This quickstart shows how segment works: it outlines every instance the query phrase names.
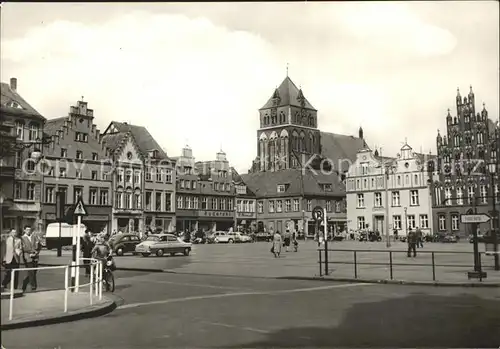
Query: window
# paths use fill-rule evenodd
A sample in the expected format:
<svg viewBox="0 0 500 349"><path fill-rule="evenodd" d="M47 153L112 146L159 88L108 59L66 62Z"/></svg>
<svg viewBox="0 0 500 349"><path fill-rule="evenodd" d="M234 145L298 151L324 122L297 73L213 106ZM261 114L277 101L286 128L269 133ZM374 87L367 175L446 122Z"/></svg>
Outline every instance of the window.
<svg viewBox="0 0 500 349"><path fill-rule="evenodd" d="M145 210L150 211L152 211L152 192L148 191L145 194Z"/></svg>
<svg viewBox="0 0 500 349"><path fill-rule="evenodd" d="M27 161L27 166L26 170L30 172L27 174L35 174L35 166L36 166L35 162L36 161L31 158L31 153L29 153Z"/></svg>
<svg viewBox="0 0 500 349"><path fill-rule="evenodd" d="M177 208L182 209L183 207L183 200L182 196L178 196L177 199ZM207 199L205 198L204 198L205 200Z"/></svg>
<svg viewBox="0 0 500 349"><path fill-rule="evenodd" d="M306 205L306 210L309 212L313 211L312 210L312 200L307 200Z"/></svg>
<svg viewBox="0 0 500 349"><path fill-rule="evenodd" d="M445 205L452 205L452 199L451 201L452 196L451 192L451 188L447 187L444 192L445 192Z"/></svg>
<svg viewBox="0 0 500 349"><path fill-rule="evenodd" d="M270 213L274 213L275 206L275 202L272 200L270 200L269 203L268 212Z"/></svg>
<svg viewBox="0 0 500 349"><path fill-rule="evenodd" d="M162 182L162 171L160 169L156 169L156 182Z"/></svg>
<svg viewBox="0 0 500 349"><path fill-rule="evenodd" d="M96 205L97 203L97 189L93 188L89 189L89 201L90 205Z"/></svg>
<svg viewBox="0 0 500 349"><path fill-rule="evenodd" d="M438 216L438 220L439 230L441 231L445 231L446 229L446 219L445 215L440 215Z"/></svg>
<svg viewBox="0 0 500 349"><path fill-rule="evenodd" d="M76 152L76 159L83 159L83 152L78 150Z"/></svg>
<svg viewBox="0 0 500 349"><path fill-rule="evenodd" d="M100 191L99 204L102 205L108 205L108 190L102 189Z"/></svg>
<svg viewBox="0 0 500 349"><path fill-rule="evenodd" d="M172 183L172 169L166 169L166 183Z"/></svg>
<svg viewBox="0 0 500 349"><path fill-rule="evenodd" d="M456 214L452 214L451 219L451 227L453 231L458 231L459 229L459 216Z"/></svg>
<svg viewBox="0 0 500 349"><path fill-rule="evenodd" d="M198 197L194 197L193 203L193 207L194 209L198 209L199 207L199 201ZM168 199L168 203L170 200L170 195L169 193L165 194L169 197ZM171 209L167 210L165 211L171 211L169 210ZM170 206L169 207L170 209Z"/></svg>
<svg viewBox="0 0 500 349"><path fill-rule="evenodd" d="M456 189L457 205L463 205L463 189L461 187L457 187Z"/></svg>
<svg viewBox="0 0 500 349"><path fill-rule="evenodd" d="M411 190L410 193L410 205L413 206L418 206L419 204L419 199L418 190Z"/></svg>
<svg viewBox="0 0 500 349"><path fill-rule="evenodd" d="M82 177L82 171L80 170L76 170L76 177L77 179L81 179Z"/></svg>
<svg viewBox="0 0 500 349"><path fill-rule="evenodd" d="M483 144L484 140L483 137L483 133L479 132L477 134L477 144Z"/></svg>
<svg viewBox="0 0 500 349"><path fill-rule="evenodd" d="M416 226L415 215L408 215L407 218L408 224L408 228L415 229Z"/></svg>
<svg viewBox="0 0 500 349"><path fill-rule="evenodd" d="M323 184L323 189L324 191L328 191L331 192L332 190L332 185L330 184Z"/></svg>
<svg viewBox="0 0 500 349"><path fill-rule="evenodd" d="M48 176L54 176L54 168L52 167L50 167L48 171Z"/></svg>
<svg viewBox="0 0 500 349"><path fill-rule="evenodd" d="M401 228L401 217L400 215L397 215L393 216L393 229L396 229L400 230Z"/></svg>
<svg viewBox="0 0 500 349"><path fill-rule="evenodd" d="M227 199L222 198L221 200L220 198L219 204L220 210L226 210L226 203ZM281 201L280 202L281 204Z"/></svg>
<svg viewBox="0 0 500 349"><path fill-rule="evenodd" d="M358 229L364 229L366 228L365 221L365 217L357 217L357 225Z"/></svg>
<svg viewBox="0 0 500 349"><path fill-rule="evenodd" d="M179 183L180 183L180 188L184 188L185 187L184 182L184 181L182 178Z"/></svg>
<svg viewBox="0 0 500 349"><path fill-rule="evenodd" d="M193 180L191 183L191 189L196 189L197 188L197 184L196 180Z"/></svg>
<svg viewBox="0 0 500 349"><path fill-rule="evenodd" d="M150 181L152 180L152 176L151 174L152 170L151 167L146 167L145 172L145 179L146 181Z"/></svg>
<svg viewBox="0 0 500 349"><path fill-rule="evenodd" d="M414 177L414 185L418 185L419 181L418 179L419 179L417 174L415 174Z"/></svg>
<svg viewBox="0 0 500 349"><path fill-rule="evenodd" d="M421 214L420 217L420 228L424 229L428 229L429 227L428 215L426 214Z"/></svg>
<svg viewBox="0 0 500 349"><path fill-rule="evenodd" d="M286 188L285 185L281 184L280 184L278 185L277 186L277 191L278 193L282 193L285 192Z"/></svg>
<svg viewBox="0 0 500 349"><path fill-rule="evenodd" d="M205 197L203 197L201 201L201 209L207 209L208 207L208 199Z"/></svg>
<svg viewBox="0 0 500 349"><path fill-rule="evenodd" d="M400 192L398 191L393 191L392 194L392 205L393 207L397 207L400 206Z"/></svg>
<svg viewBox="0 0 500 349"><path fill-rule="evenodd" d="M376 208L377 207L382 207L382 194L380 192L376 192L374 196L375 200L374 204Z"/></svg>
<svg viewBox="0 0 500 349"><path fill-rule="evenodd" d="M480 188L481 203L484 204L486 204L488 200L487 199L488 192L487 191L487 186L485 185L481 185Z"/></svg>
<svg viewBox="0 0 500 349"><path fill-rule="evenodd" d="M475 188L473 186L469 186L468 189L468 203L471 204L472 204L475 196Z"/></svg>
<svg viewBox="0 0 500 349"><path fill-rule="evenodd" d="M39 129L38 125L32 124L31 123L29 130L29 140L36 140L38 137Z"/></svg>
<svg viewBox="0 0 500 349"><path fill-rule="evenodd" d="M495 202L498 203L500 202L499 191L499 186L500 185L496 184L494 186L494 192Z"/></svg>
<svg viewBox="0 0 500 349"><path fill-rule="evenodd" d="M263 213L263 203L262 201L258 201L258 213Z"/></svg>
<svg viewBox="0 0 500 349"><path fill-rule="evenodd" d="M135 209L141 209L142 207L142 197L141 193L135 193L134 196L134 205Z"/></svg>
<svg viewBox="0 0 500 349"><path fill-rule="evenodd" d="M59 173L59 177L65 177L67 176L66 169L67 168L60 168Z"/></svg>
<svg viewBox="0 0 500 349"><path fill-rule="evenodd" d="M81 187L74 187L74 193L73 202L76 203L77 199L82 196L83 192L83 188Z"/></svg>
<svg viewBox="0 0 500 349"><path fill-rule="evenodd" d="M98 159L98 154L94 152L93 154L92 152L92 159L93 161L97 161Z"/></svg>
<svg viewBox="0 0 500 349"><path fill-rule="evenodd" d="M357 194L357 207L359 208L363 208L364 206L364 194Z"/></svg>
<svg viewBox="0 0 500 349"><path fill-rule="evenodd" d="M276 205L276 212L282 212L282 202L281 200L277 200Z"/></svg>
<svg viewBox="0 0 500 349"><path fill-rule="evenodd" d="M367 163L361 163L361 174L364 175L368 174L369 170L369 164Z"/></svg>
<svg viewBox="0 0 500 349"><path fill-rule="evenodd" d="M48 203L54 203L55 201L55 196L54 191L55 191L54 187L46 187L45 196L45 202Z"/></svg>
<svg viewBox="0 0 500 349"><path fill-rule="evenodd" d="M123 184L124 176L123 169L119 169L117 174L118 176L118 180L117 180L119 184Z"/></svg>
<svg viewBox="0 0 500 349"><path fill-rule="evenodd" d="M332 202L331 200L327 200L326 203L326 208L327 212L332 212Z"/></svg>
<svg viewBox="0 0 500 349"><path fill-rule="evenodd" d="M211 209L216 210L217 210L218 204L218 198L212 198L212 205Z"/></svg>
<svg viewBox="0 0 500 349"><path fill-rule="evenodd" d="M293 210L294 212L298 212L300 208L300 204L299 199L293 199Z"/></svg>
<svg viewBox="0 0 500 349"><path fill-rule="evenodd" d="M21 199L21 183L16 182L14 188L14 199Z"/></svg>
<svg viewBox="0 0 500 349"><path fill-rule="evenodd" d="M134 172L133 184L137 186L138 184L140 187L141 176L140 178L140 173L141 172L138 171Z"/></svg>
<svg viewBox="0 0 500 349"><path fill-rule="evenodd" d="M132 194L130 192L126 192L124 195L124 199L125 209L132 209L133 205L132 200Z"/></svg>
<svg viewBox="0 0 500 349"><path fill-rule="evenodd" d="M63 148L61 148L61 153L60 151L61 155L61 158L66 158L67 156L67 149Z"/></svg>
<svg viewBox="0 0 500 349"><path fill-rule="evenodd" d="M16 131L17 139L23 140L24 136L24 127L23 123L19 122L16 122Z"/></svg>
<svg viewBox="0 0 500 349"><path fill-rule="evenodd" d="M97 171L92 171L91 174L91 179L93 180L97 180L98 176Z"/></svg>
<svg viewBox="0 0 500 349"><path fill-rule="evenodd" d="M228 202L228 210L231 211L235 208L233 208L234 204L234 201L231 199L229 199Z"/></svg>
<svg viewBox="0 0 500 349"><path fill-rule="evenodd" d="M22 153L21 151L17 151L15 155L15 165L17 169L21 169L22 167Z"/></svg>
<svg viewBox="0 0 500 349"><path fill-rule="evenodd" d="M126 184L132 184L132 170L127 170L125 174L125 180Z"/></svg>
<svg viewBox="0 0 500 349"><path fill-rule="evenodd" d="M435 188L435 204L436 206L440 206L442 204L441 199L441 192L440 188Z"/></svg>
<svg viewBox="0 0 500 349"><path fill-rule="evenodd" d="M191 181L189 180L185 180L185 188L187 189L191 189Z"/></svg>
<svg viewBox="0 0 500 349"><path fill-rule="evenodd" d="M192 201L193 201L191 196L187 196L185 199L185 203L186 209L190 209L194 208L192 206Z"/></svg>
<svg viewBox="0 0 500 349"><path fill-rule="evenodd" d="M338 213L342 212L342 201L335 201L335 212Z"/></svg>
<svg viewBox="0 0 500 349"><path fill-rule="evenodd" d="M398 175L397 178L397 185L400 186L401 184L401 176Z"/></svg>

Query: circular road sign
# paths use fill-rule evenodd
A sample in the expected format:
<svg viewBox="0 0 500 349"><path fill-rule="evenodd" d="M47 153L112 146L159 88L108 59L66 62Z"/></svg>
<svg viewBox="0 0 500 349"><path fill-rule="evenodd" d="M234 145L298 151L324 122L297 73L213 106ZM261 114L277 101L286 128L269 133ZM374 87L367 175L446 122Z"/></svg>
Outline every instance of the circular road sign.
<svg viewBox="0 0 500 349"><path fill-rule="evenodd" d="M317 206L313 209L312 214L312 216L313 220L317 221L321 221L323 218L323 208L319 206Z"/></svg>

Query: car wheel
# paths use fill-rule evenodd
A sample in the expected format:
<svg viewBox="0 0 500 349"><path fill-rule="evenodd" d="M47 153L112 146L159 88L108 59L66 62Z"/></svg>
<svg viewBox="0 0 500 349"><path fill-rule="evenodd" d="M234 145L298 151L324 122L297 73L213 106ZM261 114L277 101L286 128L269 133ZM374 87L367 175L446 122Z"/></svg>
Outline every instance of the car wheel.
<svg viewBox="0 0 500 349"><path fill-rule="evenodd" d="M233 239L229 239L228 242L229 243L231 244L235 242L234 241Z"/></svg>
<svg viewBox="0 0 500 349"><path fill-rule="evenodd" d="M163 249L160 249L156 251L156 256L161 257L165 254L164 253Z"/></svg>
<svg viewBox="0 0 500 349"><path fill-rule="evenodd" d="M143 258L144 257L146 257L150 256L150 253L142 253Z"/></svg>
<svg viewBox="0 0 500 349"><path fill-rule="evenodd" d="M123 248L121 248L121 247L116 250L116 255L119 256L123 256L124 253Z"/></svg>
<svg viewBox="0 0 500 349"><path fill-rule="evenodd" d="M170 256L174 257L175 256L175 252L171 252L170 255Z"/></svg>
<svg viewBox="0 0 500 349"><path fill-rule="evenodd" d="M190 254L190 249L189 248L185 248L183 253L186 257L187 256Z"/></svg>

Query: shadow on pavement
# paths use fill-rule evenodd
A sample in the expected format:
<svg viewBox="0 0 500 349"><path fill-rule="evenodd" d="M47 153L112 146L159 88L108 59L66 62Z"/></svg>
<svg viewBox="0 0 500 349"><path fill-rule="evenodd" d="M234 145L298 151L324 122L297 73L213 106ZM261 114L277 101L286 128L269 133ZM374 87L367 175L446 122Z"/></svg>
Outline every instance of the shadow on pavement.
<svg viewBox="0 0 500 349"><path fill-rule="evenodd" d="M358 303L348 310L339 326L335 328L305 327L291 328L271 333L265 340L249 343L240 343L236 347L353 347L464 347L475 348L498 347L500 343L499 325L500 321L500 300L486 299L468 295L446 297L426 295L411 295L413 296L372 303Z"/></svg>

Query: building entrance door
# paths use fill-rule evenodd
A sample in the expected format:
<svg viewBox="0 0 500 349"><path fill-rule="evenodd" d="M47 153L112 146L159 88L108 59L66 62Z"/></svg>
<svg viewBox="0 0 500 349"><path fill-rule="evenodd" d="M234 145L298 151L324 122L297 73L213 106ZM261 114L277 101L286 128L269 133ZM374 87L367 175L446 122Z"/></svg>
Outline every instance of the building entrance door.
<svg viewBox="0 0 500 349"><path fill-rule="evenodd" d="M282 235L283 233L283 225L281 220L277 222L277 229Z"/></svg>
<svg viewBox="0 0 500 349"><path fill-rule="evenodd" d="M374 231L378 231L382 236L385 232L384 231L384 216L375 216L374 229Z"/></svg>

